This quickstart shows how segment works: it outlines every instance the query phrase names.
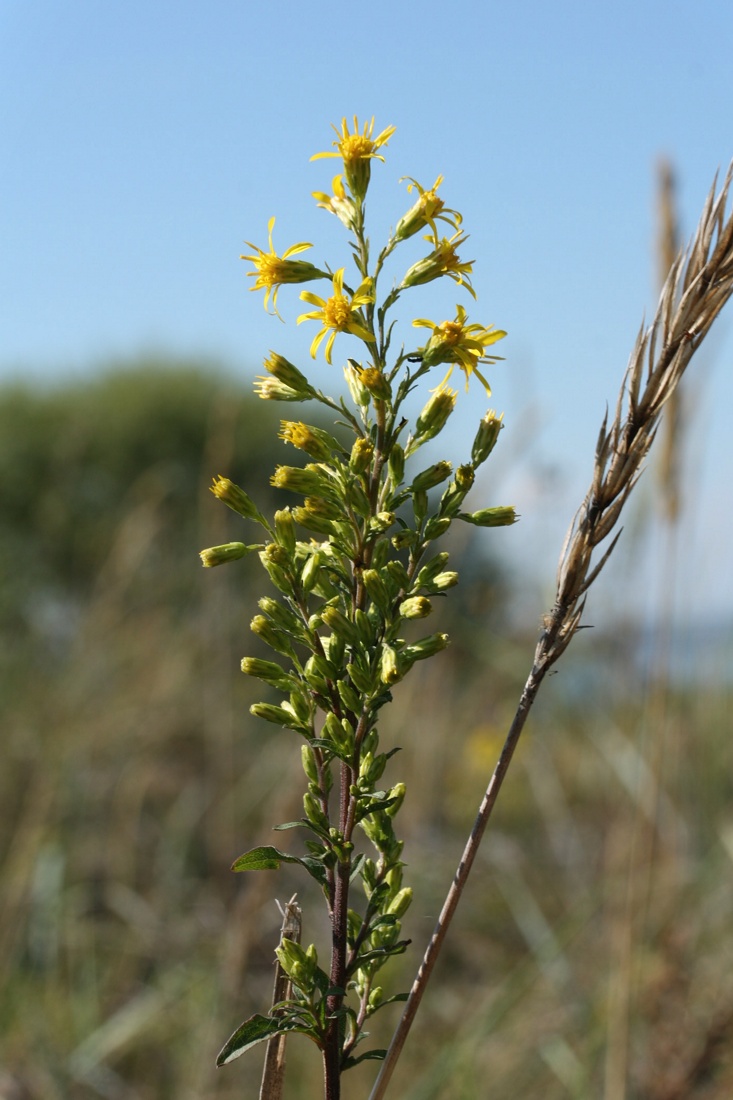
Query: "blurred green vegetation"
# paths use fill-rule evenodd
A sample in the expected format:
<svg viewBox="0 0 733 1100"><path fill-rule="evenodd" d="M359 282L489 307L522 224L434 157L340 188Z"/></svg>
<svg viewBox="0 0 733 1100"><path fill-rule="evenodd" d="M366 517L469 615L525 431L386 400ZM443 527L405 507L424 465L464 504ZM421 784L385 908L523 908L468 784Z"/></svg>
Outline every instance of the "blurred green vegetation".
<svg viewBox="0 0 733 1100"><path fill-rule="evenodd" d="M280 408L250 397L247 386L202 363L139 362L51 387L7 385L0 392L0 700L0 1100L195 1100L257 1097L261 1059L258 1051L217 1072L215 1054L243 1017L269 1006L279 916L273 900L300 892L306 939L326 943L321 901L294 871L236 877L229 865L247 847L271 841L271 825L300 813L299 752L292 735L249 718L259 688L238 673L239 658L256 650L247 625L266 586L255 560L204 572L197 550L242 536L241 522L207 492L212 475L222 473L245 486L263 510L278 507L267 482L276 462L298 460L276 437ZM583 634L548 684L521 746L437 972L392 1089L402 1100L621 1097L722 1100L733 1095L733 789L730 682L696 689L641 680L627 635ZM534 638L507 630L508 574L481 550L481 539L453 546L462 584L435 611L454 644L397 690L382 732L403 750L391 763L392 777L408 781L405 858L417 898L404 925L415 945L399 962L392 991L409 987L528 671ZM310 1100L321 1095L317 1051L290 1041L287 1097ZM349 1100L366 1098L375 1073L368 1063L346 1077Z"/></svg>

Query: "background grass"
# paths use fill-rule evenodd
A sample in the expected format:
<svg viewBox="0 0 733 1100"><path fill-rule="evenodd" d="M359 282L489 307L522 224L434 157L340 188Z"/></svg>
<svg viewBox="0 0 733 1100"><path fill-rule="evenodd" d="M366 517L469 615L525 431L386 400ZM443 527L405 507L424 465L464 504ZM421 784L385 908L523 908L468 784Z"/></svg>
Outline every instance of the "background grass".
<svg viewBox="0 0 733 1100"><path fill-rule="evenodd" d="M11 386L0 393L0 700L0 1099L148 1100L257 1097L261 1060L257 1051L218 1071L215 1054L243 1017L269 1006L279 917L273 900L298 892L304 911L304 940L327 943L321 901L295 871L236 877L228 867L247 847L272 841L271 825L299 815L302 786L296 737L248 716L261 690L237 671L240 657L259 652L247 625L266 586L256 561L204 572L197 549L243 536L240 522L206 491L213 473L230 475L270 511L269 472L294 455L275 439L278 413L205 364L141 362L50 390ZM703 687L668 680L660 663L644 661L632 628L587 632L563 660L533 713L470 885L391 1090L404 1100L528 1097L726 1098L733 1094L733 790L730 677L711 675ZM535 635L509 626L513 578L473 542L453 545L462 583L437 610L436 627L452 634L452 647L400 685L381 729L386 742L402 746L389 775L409 783L402 821L407 872L417 897L404 926L414 945L398 962L389 992L408 988L495 761L531 659ZM287 1095L305 1100L321 1095L317 1050L290 1041ZM367 1097L375 1071L368 1063L346 1077L349 1100ZM376 1046L386 1041L397 1008L377 1017Z"/></svg>

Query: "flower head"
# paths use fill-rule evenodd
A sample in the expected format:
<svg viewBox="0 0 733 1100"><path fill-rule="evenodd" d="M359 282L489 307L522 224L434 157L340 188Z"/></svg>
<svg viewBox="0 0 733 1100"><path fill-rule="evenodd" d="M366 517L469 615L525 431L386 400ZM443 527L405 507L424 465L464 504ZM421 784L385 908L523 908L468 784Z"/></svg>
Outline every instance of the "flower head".
<svg viewBox="0 0 733 1100"><path fill-rule="evenodd" d="M311 160L327 157L342 157L346 180L354 198L358 203L364 199L369 184L372 159L385 160L376 150L385 145L396 129L393 125L388 127L373 139L374 118L368 123L364 123L361 134L356 114L353 118L353 133L349 132L347 120L343 117L341 133L336 127L332 127L337 135L337 140L333 142L338 152L321 152L312 156Z"/></svg>
<svg viewBox="0 0 733 1100"><path fill-rule="evenodd" d="M333 195L317 191L312 193L313 197L317 200L318 206L336 215L347 229L353 229L357 222L357 209L353 199L347 196L343 184L343 175L339 174L334 177L332 183Z"/></svg>
<svg viewBox="0 0 733 1100"><path fill-rule="evenodd" d="M408 239L427 225L432 230L433 236L437 240L436 218L448 222L458 233L462 219L459 213L446 207L443 201L437 194L437 190L444 178L439 175L431 188L425 191L418 182L410 177L403 177L410 181L407 189L409 193L415 188L420 196L411 208L399 221L396 227L393 240L398 241Z"/></svg>
<svg viewBox="0 0 733 1100"><path fill-rule="evenodd" d="M301 299L317 307L315 311L303 314L298 317L297 323L310 319L320 321L322 328L311 343L310 354L314 358L323 339L329 334L325 349L325 360L331 365L331 355L336 333L347 332L357 336L370 344L374 344L374 337L364 323L359 307L373 301L374 294L372 280L366 278L350 299L344 292L343 285L344 268L340 268L332 277L334 294L325 300L308 291L301 292Z"/></svg>
<svg viewBox="0 0 733 1100"><path fill-rule="evenodd" d="M256 251L254 255L243 255L239 258L252 262L255 270L248 273L248 277L256 278L251 290L265 289L264 305L266 310L271 292L274 313L277 314L276 300L279 287L285 283L296 284L330 276L308 262L293 260L289 258L313 246L305 242L298 243L288 248L280 258L274 250L272 240L272 231L275 221L274 216L268 222L268 232L269 252L264 251L250 242L245 242Z"/></svg>
<svg viewBox="0 0 733 1100"><path fill-rule="evenodd" d="M474 298L476 297L469 278L472 271L473 261L461 262L456 249L468 239L458 231L451 239L433 237L427 234L425 238L435 246L429 255L410 267L403 279L399 289L401 290L418 285L424 284L446 275L465 287Z"/></svg>
<svg viewBox="0 0 733 1100"><path fill-rule="evenodd" d="M416 327L424 327L432 329L432 334L427 344L419 350L422 357L423 364L430 367L443 363L450 364L450 368L441 385L445 385L456 364L466 374L466 389L471 375L475 374L484 386L488 396L491 392L489 384L478 369L478 363L493 363L501 357L486 354L484 349L506 336L506 331L486 328L478 324L466 324L467 314L463 306L457 305L457 312L454 321L445 321L437 325L426 319L417 319L412 323Z"/></svg>

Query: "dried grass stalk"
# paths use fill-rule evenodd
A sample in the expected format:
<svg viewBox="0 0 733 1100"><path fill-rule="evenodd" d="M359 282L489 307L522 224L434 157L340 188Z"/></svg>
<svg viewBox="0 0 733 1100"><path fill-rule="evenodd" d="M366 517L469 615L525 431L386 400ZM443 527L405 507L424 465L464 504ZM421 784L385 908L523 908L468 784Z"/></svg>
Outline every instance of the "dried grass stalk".
<svg viewBox="0 0 733 1100"><path fill-rule="evenodd" d="M591 485L571 525L560 556L554 605L544 619L531 670L520 698L518 707L436 926L369 1100L382 1100L455 911L524 724L546 673L564 652L581 623L587 592L606 564L620 536L620 529L594 561L594 551L612 535L627 501L642 472L644 461L654 440L663 407L673 395L689 363L733 291L733 214L725 215L733 175L733 162L716 198L714 180L690 247L673 262L663 287L653 323L639 333L621 387L612 424L605 415L598 437Z"/></svg>

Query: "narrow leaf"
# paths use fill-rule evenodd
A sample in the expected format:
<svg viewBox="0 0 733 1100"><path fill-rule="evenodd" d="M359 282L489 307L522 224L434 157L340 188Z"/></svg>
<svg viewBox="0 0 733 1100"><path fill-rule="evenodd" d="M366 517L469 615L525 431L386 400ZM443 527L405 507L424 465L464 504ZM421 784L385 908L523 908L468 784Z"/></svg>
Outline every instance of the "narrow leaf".
<svg viewBox="0 0 733 1100"><path fill-rule="evenodd" d="M239 1057L247 1050L259 1043L269 1039L281 1029L280 1023L277 1019L259 1014L255 1014L247 1020L236 1030L223 1047L216 1059L216 1065L220 1067Z"/></svg>
<svg viewBox="0 0 733 1100"><path fill-rule="evenodd" d="M253 849L239 857L232 865L232 871L278 870L281 863L289 863L300 864L321 885L325 884L325 869L322 862L312 857L298 857L280 851L273 846L265 845Z"/></svg>

